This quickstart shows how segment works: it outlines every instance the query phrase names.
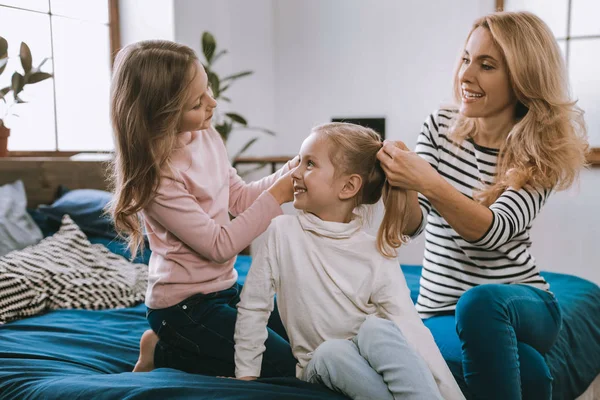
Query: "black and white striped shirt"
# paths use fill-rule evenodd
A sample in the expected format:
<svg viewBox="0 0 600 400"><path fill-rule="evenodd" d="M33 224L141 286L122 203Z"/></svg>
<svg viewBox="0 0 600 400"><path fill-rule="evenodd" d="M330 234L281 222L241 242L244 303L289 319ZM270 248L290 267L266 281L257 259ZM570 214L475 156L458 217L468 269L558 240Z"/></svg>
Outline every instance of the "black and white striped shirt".
<svg viewBox="0 0 600 400"><path fill-rule="evenodd" d="M551 190L517 189L508 188L490 207L493 214L493 221L487 233L475 242L466 241L452 228L423 195L419 194L419 202L423 215L423 222L414 236L425 230L426 241L419 295L416 307L423 319L444 311L453 311L460 296L470 288L483 284L494 283L526 284L548 291L549 285L540 275L535 260L529 251L531 244L529 232L534 219L539 213ZM497 150L479 146L470 138L457 146L447 135L448 128L456 114L455 110L440 109L428 117L424 124L417 143L416 152L430 163L446 180L467 197L472 198L475 189L482 188L484 184L491 184L494 180L498 154Z"/></svg>

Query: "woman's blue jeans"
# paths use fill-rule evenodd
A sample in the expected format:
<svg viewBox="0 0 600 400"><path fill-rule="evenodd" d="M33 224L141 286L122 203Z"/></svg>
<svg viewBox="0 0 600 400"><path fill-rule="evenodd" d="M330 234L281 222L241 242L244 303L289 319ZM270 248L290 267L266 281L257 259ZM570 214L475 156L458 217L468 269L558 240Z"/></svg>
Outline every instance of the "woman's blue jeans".
<svg viewBox="0 0 600 400"><path fill-rule="evenodd" d="M552 377L543 356L551 347L555 341L561 326L561 314L559 306L553 294L526 285L484 284L469 290L459 299L456 309L455 318L456 328L462 348L462 363L464 377L470 393L477 399L498 399L507 400L530 399L552 399ZM425 319L425 325L433 324L437 318L448 318L448 315Z"/></svg>

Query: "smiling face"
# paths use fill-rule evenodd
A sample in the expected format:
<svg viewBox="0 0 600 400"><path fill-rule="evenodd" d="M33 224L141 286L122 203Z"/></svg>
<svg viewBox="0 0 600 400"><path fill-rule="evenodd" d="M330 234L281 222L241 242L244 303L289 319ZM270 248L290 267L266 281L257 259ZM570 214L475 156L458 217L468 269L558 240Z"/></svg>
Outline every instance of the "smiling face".
<svg viewBox="0 0 600 400"><path fill-rule="evenodd" d="M460 113L466 117L475 118L488 118L509 112L514 112L517 101L511 86L507 67L503 56L499 48L494 42L489 29L482 27L478 27L472 33L466 45L457 78L461 89L461 98Z"/></svg>
<svg viewBox="0 0 600 400"><path fill-rule="evenodd" d="M330 142L322 135L313 132L303 143L300 150L300 164L292 173L294 188L294 200L293 204L295 208L314 214L322 218L340 205L339 195L344 185L344 180L336 176L334 166L330 158Z"/></svg>
<svg viewBox="0 0 600 400"><path fill-rule="evenodd" d="M179 126L179 132L185 132L209 129L214 109L217 105L208 86L208 77L202 65L197 61L193 68L193 79L188 88L188 96Z"/></svg>

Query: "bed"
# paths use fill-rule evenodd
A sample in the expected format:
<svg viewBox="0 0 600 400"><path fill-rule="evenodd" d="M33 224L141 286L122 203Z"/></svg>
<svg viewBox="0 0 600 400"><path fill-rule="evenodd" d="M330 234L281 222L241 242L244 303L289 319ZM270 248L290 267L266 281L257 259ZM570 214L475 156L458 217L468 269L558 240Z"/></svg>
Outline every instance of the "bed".
<svg viewBox="0 0 600 400"><path fill-rule="evenodd" d="M144 304L138 304L131 307L99 311L83 310L58 310L0 325L0 399L188 399L340 399L344 397L320 387L289 378L261 379L256 382L244 382L228 379L188 374L170 369L158 369L149 373L130 373L138 355L139 338L147 327ZM543 272L562 308L564 321L557 343L545 357L554 377L553 399L600 399L600 287L588 281L571 275ZM453 319L449 317L433 323L426 322L452 371L467 397L471 397L463 381L460 357L460 344L454 328ZM114 253L127 256L124 246L98 227L93 218L98 218L98 208L88 206L73 209L74 220L81 226L85 225L90 242L103 245ZM415 302L421 267L404 265L403 270ZM235 265L242 284L252 261L250 256L239 256ZM37 203L31 203L30 211L46 236L51 235L54 228L36 215ZM48 175L31 173L30 180L44 179L45 191L44 198L57 191L53 181L48 184ZM149 254L147 250L137 261L147 261ZM0 173L0 183L11 178ZM79 186L78 182L65 182L72 187ZM59 179L64 182L69 174L63 174Z"/></svg>
<svg viewBox="0 0 600 400"><path fill-rule="evenodd" d="M10 323L0 327L0 399L43 399L137 399L183 399L187 398L208 399L284 399L330 399L341 398L333 393L292 379L262 379L254 384L220 378L192 375L169 369L160 369L144 374L134 374L130 372L137 358L139 336L147 328L144 305L129 308L100 311L76 310L60 310ZM554 377L554 399L573 399L581 395L589 386L590 394L581 399L597 399L599 392L590 385L600 370L600 289L587 281L567 275L543 273L555 290L565 314L564 326L557 343L546 357ZM430 326L447 361L463 387L459 354L454 329L448 326ZM412 292L416 296L420 271L419 266L402 266ZM236 264L242 283L251 261L250 256L240 256Z"/></svg>

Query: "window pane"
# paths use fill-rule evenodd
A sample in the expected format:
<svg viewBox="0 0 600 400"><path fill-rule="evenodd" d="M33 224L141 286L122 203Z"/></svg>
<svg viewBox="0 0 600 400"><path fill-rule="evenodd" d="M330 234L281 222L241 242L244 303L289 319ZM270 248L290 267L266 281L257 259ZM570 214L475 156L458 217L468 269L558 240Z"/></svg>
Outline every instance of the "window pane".
<svg viewBox="0 0 600 400"><path fill-rule="evenodd" d="M596 65L600 64L600 39L581 39L579 40L572 40L570 44L570 56L569 73L573 90L574 97L579 100L578 104L585 112L585 116L588 127L588 132L591 146L596 147L600 147L600 106L600 76Z"/></svg>
<svg viewBox="0 0 600 400"><path fill-rule="evenodd" d="M572 13L571 36L586 35L600 35L600 23L598 19L600 15L600 2L597 0L572 0Z"/></svg>
<svg viewBox="0 0 600 400"><path fill-rule="evenodd" d="M65 16L67 17L102 23L109 23L108 6L108 0L51 0L51 11L53 15Z"/></svg>
<svg viewBox="0 0 600 400"><path fill-rule="evenodd" d="M110 78L109 35L108 26L95 23L86 22L60 17L52 17L53 22L56 80L58 143L59 150L112 150L112 138L109 117L109 94Z"/></svg>
<svg viewBox="0 0 600 400"><path fill-rule="evenodd" d="M10 109L10 113L16 113L18 117L9 115L6 119L7 126L11 128L11 135L9 139L9 150L55 150L55 128L53 86L52 78L32 85L26 86L20 97L29 103L15 105ZM16 71L22 74L23 72L18 56L21 42L25 42L30 48L32 53L34 66L38 66L43 59L51 56L49 15L7 8L2 8L0 14L1 35L9 42L9 62L6 69L0 77L0 87L5 87L10 85L12 74ZM52 63L49 61L44 64L43 71L52 72ZM0 116L4 116L5 110L4 102L0 102ZM12 104L12 93L7 97L8 105Z"/></svg>
<svg viewBox="0 0 600 400"><path fill-rule="evenodd" d="M529 11L534 13L546 22L556 37L567 37L567 30L568 0L505 0L504 5L504 10L509 11Z"/></svg>
<svg viewBox="0 0 600 400"><path fill-rule="evenodd" d="M47 13L49 10L49 0L0 0L0 5L6 5L20 8L30 10L45 12ZM1 9L0 12L4 12Z"/></svg>

